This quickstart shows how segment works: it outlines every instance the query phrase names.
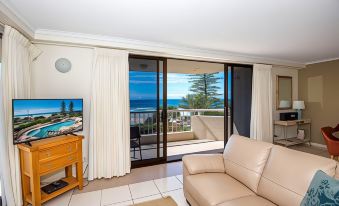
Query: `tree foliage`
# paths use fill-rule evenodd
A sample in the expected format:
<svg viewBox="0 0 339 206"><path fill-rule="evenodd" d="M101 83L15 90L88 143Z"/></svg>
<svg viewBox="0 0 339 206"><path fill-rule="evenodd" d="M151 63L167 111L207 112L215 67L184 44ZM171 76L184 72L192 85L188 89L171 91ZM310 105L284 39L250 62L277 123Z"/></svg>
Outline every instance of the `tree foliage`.
<svg viewBox="0 0 339 206"><path fill-rule="evenodd" d="M217 86L218 80L221 78L217 77L217 73L205 73L203 74L194 74L190 75L190 79L189 82L192 83L190 90L191 94L187 94L185 98L184 96L181 101L180 107L194 109L208 109L221 107L219 106L222 105L222 101L217 97L220 95L217 91L221 88Z"/></svg>

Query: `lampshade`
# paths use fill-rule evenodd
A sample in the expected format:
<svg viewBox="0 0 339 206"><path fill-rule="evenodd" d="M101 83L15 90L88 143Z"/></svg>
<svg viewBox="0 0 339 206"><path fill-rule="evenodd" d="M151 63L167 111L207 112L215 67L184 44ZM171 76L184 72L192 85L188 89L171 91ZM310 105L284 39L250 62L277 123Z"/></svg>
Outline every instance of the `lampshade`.
<svg viewBox="0 0 339 206"><path fill-rule="evenodd" d="M293 109L301 110L305 109L305 106L304 101L293 101Z"/></svg>
<svg viewBox="0 0 339 206"><path fill-rule="evenodd" d="M281 100L279 104L279 108L290 108L291 104L290 101L286 100Z"/></svg>

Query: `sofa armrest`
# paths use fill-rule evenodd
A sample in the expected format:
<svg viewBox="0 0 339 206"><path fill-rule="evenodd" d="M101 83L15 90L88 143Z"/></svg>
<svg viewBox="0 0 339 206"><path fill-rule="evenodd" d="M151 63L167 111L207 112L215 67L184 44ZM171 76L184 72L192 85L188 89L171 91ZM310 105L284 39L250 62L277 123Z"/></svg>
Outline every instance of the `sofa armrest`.
<svg viewBox="0 0 339 206"><path fill-rule="evenodd" d="M189 175L199 174L202 173L225 173L225 169L223 155L221 154L196 154L194 155L187 155L183 157L183 161L184 169L186 169Z"/></svg>

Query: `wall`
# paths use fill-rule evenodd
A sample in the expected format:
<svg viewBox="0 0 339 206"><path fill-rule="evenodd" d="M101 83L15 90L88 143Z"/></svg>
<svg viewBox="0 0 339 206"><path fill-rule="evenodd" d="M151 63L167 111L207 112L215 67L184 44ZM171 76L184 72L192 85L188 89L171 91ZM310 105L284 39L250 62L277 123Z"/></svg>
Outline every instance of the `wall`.
<svg viewBox="0 0 339 206"><path fill-rule="evenodd" d="M277 76L291 76L292 78L292 100L298 100L298 81L299 83L298 76L298 69L293 69L280 66L274 66L273 64L272 73L272 88L273 108L273 121L275 120L279 120L279 116L281 112L293 112L296 110L277 110ZM287 137L295 137L296 135L296 127L289 127L287 133ZM281 127L276 127L273 133L279 137L277 138L282 137L283 132Z"/></svg>
<svg viewBox="0 0 339 206"><path fill-rule="evenodd" d="M299 71L299 89L300 99L304 100L306 108L303 113L304 117L312 119L312 142L320 144L324 144L323 138L320 131L321 127L328 126L335 127L339 122L339 64L339 60L332 61L308 65L303 69Z"/></svg>
<svg viewBox="0 0 339 206"><path fill-rule="evenodd" d="M82 133L85 137L83 144L84 168L86 167L88 160L89 117L90 105L90 74L92 66L93 56L93 50L86 48L69 47L63 46L48 45L36 44L42 51L42 53L34 63L32 73L32 98L84 98L84 130ZM61 73L56 70L54 65L56 60L61 57L68 58L72 64L72 68L70 72L66 73Z"/></svg>
<svg viewBox="0 0 339 206"><path fill-rule="evenodd" d="M224 141L224 117L222 116L206 116L196 115L191 117L191 123L192 129L194 136L195 139L209 139L213 140Z"/></svg>

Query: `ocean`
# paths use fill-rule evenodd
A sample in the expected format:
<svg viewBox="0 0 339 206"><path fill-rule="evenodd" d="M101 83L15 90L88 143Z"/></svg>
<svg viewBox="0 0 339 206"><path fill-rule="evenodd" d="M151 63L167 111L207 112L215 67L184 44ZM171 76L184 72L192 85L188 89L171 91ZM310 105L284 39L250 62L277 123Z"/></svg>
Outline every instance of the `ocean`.
<svg viewBox="0 0 339 206"><path fill-rule="evenodd" d="M144 100L130 100L130 111L142 111L155 110L157 105L157 100L151 99L148 99ZM167 106L170 106L177 107L180 105L181 101L181 99L168 99L167 102ZM162 101L159 102L161 102L160 106L162 106Z"/></svg>
<svg viewBox="0 0 339 206"><path fill-rule="evenodd" d="M151 110L155 110L157 106L157 100L151 99L148 99L144 100L130 100L130 110L133 111L140 111ZM167 105L170 106L178 107L181 101L181 99L168 99L167 101ZM162 101L160 101L160 106L162 106Z"/></svg>

